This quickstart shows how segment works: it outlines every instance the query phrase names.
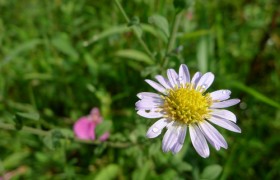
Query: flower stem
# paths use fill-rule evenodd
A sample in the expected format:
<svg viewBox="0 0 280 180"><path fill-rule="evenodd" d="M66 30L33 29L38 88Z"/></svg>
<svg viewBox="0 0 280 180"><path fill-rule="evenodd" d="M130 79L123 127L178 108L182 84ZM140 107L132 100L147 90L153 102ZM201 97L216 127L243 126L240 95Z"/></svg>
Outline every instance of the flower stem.
<svg viewBox="0 0 280 180"><path fill-rule="evenodd" d="M141 37L141 34L137 31L136 27L132 27L132 29L137 38L137 39L143 48L150 57L151 58L154 60L155 60L154 56L151 51L150 51L148 47ZM131 21L129 17L127 15L119 1L120 0L115 0L115 2L118 8L121 12L125 19L127 23L130 23Z"/></svg>
<svg viewBox="0 0 280 180"><path fill-rule="evenodd" d="M164 69L166 67L169 57L170 52L174 49L175 43L176 41L176 37L178 30L181 20L182 14L183 14L182 11L181 11L177 12L177 13L174 18L172 31L169 39L165 54L165 56L162 61L162 68Z"/></svg>
<svg viewBox="0 0 280 180"><path fill-rule="evenodd" d="M42 130L29 127L25 126L24 125L20 131L27 133L34 134L40 136L44 136L48 135L48 131L46 131ZM17 129L13 126L15 125L9 124L8 124L0 122L0 128L8 130L15 130Z"/></svg>
<svg viewBox="0 0 280 180"><path fill-rule="evenodd" d="M116 142L104 141L106 142L95 141L87 140L83 140L76 138L69 138L72 140L76 142L81 143L97 145L104 144L111 147L118 148L124 148L132 146L137 144L130 143ZM26 126L23 126L21 130L18 130L22 132L23 132L40 136L45 136L49 135L50 131L38 129ZM10 130L16 130L15 126L14 125L1 122L0 123L0 127L1 129ZM68 137L67 139L69 139ZM65 138L66 140L66 137Z"/></svg>

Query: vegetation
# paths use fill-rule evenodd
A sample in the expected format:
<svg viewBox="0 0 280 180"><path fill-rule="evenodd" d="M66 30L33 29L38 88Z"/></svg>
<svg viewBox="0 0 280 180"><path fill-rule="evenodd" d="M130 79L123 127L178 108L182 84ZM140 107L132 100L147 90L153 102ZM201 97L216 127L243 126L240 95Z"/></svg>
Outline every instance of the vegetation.
<svg viewBox="0 0 280 180"><path fill-rule="evenodd" d="M137 0L107 0L99 1L81 0L29 1L11 0L0 0L0 138L0 176L15 179L160 179L279 179L280 161L279 157L280 143L279 133L280 129L280 15L279 2L275 0L255 0L218 1L190 0L183 1ZM147 130L154 121L139 117L135 112L136 93L143 91L154 91L144 80L148 78L153 79L156 74L166 75L166 68L178 68L181 63L187 64L192 75L197 71L205 72L210 71L215 74L215 80L210 90L223 89L232 89L232 97L241 99L240 105L230 108L238 117L237 125L242 129L241 135L218 128L229 144L229 149L217 151L212 147L210 157L206 159L202 158L196 153L187 136L183 149L177 154L163 153L161 149L161 138L149 139L145 137ZM79 118L88 114L93 107L99 107L105 123L96 133L110 131L110 137L106 142L92 141L85 141L74 138L73 125Z"/></svg>

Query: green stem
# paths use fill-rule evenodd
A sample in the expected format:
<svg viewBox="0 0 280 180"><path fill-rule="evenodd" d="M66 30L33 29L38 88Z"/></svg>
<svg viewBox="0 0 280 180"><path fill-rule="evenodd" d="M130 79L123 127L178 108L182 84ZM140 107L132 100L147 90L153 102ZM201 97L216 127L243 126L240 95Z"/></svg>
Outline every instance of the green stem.
<svg viewBox="0 0 280 180"><path fill-rule="evenodd" d="M175 44L176 40L176 37L180 23L182 15L183 14L182 11L179 11L174 18L173 26L172 30L168 43L165 54L165 56L162 61L162 65L163 69L166 67L169 57L170 52L174 49Z"/></svg>
<svg viewBox="0 0 280 180"><path fill-rule="evenodd" d="M48 135L48 131L46 131L42 130L29 127L25 126L24 125L20 131L27 133L34 134L40 136L44 136ZM15 130L17 129L13 126L15 125L9 124L8 124L0 122L0 128L8 130Z"/></svg>
<svg viewBox="0 0 280 180"><path fill-rule="evenodd" d="M154 60L155 60L154 56L151 51L150 51L148 47L141 37L141 36L135 27L132 27L132 29L137 38L137 39L143 48L150 57ZM131 22L131 21L124 10L122 6L119 2L119 0L115 0L115 2L118 8L121 12L125 19L127 23Z"/></svg>
<svg viewBox="0 0 280 180"><path fill-rule="evenodd" d="M130 20L127 15L123 8L119 2L118 0L115 0L115 2L117 6L123 15L125 19L127 22L128 24L130 21Z"/></svg>
<svg viewBox="0 0 280 180"><path fill-rule="evenodd" d="M138 144L127 143L117 142L113 142L107 141L103 142L97 141L83 140L76 138L72 138L73 141L80 143L90 144L97 145L104 144L111 147L118 148L124 148L132 146ZM45 136L49 135L50 131L43 130L30 127L26 126L23 126L21 130L18 130L22 132L23 132L40 136ZM0 122L0 127L1 129L12 130L17 130L14 125Z"/></svg>

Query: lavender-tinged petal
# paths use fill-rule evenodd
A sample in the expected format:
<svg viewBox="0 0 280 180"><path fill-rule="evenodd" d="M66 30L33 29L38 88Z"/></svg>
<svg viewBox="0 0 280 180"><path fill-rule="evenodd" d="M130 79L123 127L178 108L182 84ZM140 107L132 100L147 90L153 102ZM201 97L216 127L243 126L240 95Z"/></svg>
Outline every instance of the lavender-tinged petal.
<svg viewBox="0 0 280 180"><path fill-rule="evenodd" d="M149 110L154 108L158 108L161 104L162 103L157 103L150 100L151 101L147 100L140 100L138 101L137 101L135 105L136 105L136 109L139 110Z"/></svg>
<svg viewBox="0 0 280 180"><path fill-rule="evenodd" d="M210 139L212 142L212 143L209 141L211 144L214 143L214 146L218 151L219 147L223 147L223 148L227 149L228 146L226 140L224 138L212 125L205 121L206 122L199 123L199 126L202 131L207 139Z"/></svg>
<svg viewBox="0 0 280 180"><path fill-rule="evenodd" d="M191 81L191 85L192 83L194 86L195 89L196 87L198 82L202 76L202 73L200 72L196 72L193 77Z"/></svg>
<svg viewBox="0 0 280 180"><path fill-rule="evenodd" d="M175 143L171 149L172 153L175 154L177 153L182 149L183 145L184 144L181 144L177 142L178 143Z"/></svg>
<svg viewBox="0 0 280 180"><path fill-rule="evenodd" d="M196 89L200 88L205 91L206 90L210 87L214 80L214 74L210 72L208 72L204 74L200 79L197 84Z"/></svg>
<svg viewBox="0 0 280 180"><path fill-rule="evenodd" d="M148 98L158 99L162 99L160 95L155 93L149 92L140 92L142 93L139 93L138 92L137 97L141 99Z"/></svg>
<svg viewBox="0 0 280 180"><path fill-rule="evenodd" d="M160 112L152 110L154 109L148 111L146 110L141 110L143 109L137 111L138 116L139 115L146 118L160 118L164 115Z"/></svg>
<svg viewBox="0 0 280 180"><path fill-rule="evenodd" d="M185 64L182 64L179 69L179 80L180 84L183 84L190 83L190 76L188 68Z"/></svg>
<svg viewBox="0 0 280 180"><path fill-rule="evenodd" d="M174 69L168 69L167 71L167 75L171 85L172 85L172 87L178 86L179 85L178 82L179 84L178 79L178 75Z"/></svg>
<svg viewBox="0 0 280 180"><path fill-rule="evenodd" d="M169 128L165 134L163 138L162 147L163 152L167 152L170 151L170 150L177 141L178 137L178 134L174 128Z"/></svg>
<svg viewBox="0 0 280 180"><path fill-rule="evenodd" d="M207 136L203 130L203 128L202 130L200 126L200 128L201 130L204 135L204 136L209 143L217 150L220 150L220 145L219 145L216 143L211 139Z"/></svg>
<svg viewBox="0 0 280 180"><path fill-rule="evenodd" d="M241 101L238 99L232 99L228 100L219 102L214 102L210 108L224 108L232 106L237 104Z"/></svg>
<svg viewBox="0 0 280 180"><path fill-rule="evenodd" d="M162 76L160 75L159 75L155 76L155 77L159 83L167 89L171 89L172 87L168 80Z"/></svg>
<svg viewBox="0 0 280 180"><path fill-rule="evenodd" d="M220 150L220 146L209 138L209 137L205 135L203 131L201 130L203 132L204 136L209 143L217 150Z"/></svg>
<svg viewBox="0 0 280 180"><path fill-rule="evenodd" d="M161 85L151 80L148 79L146 80L145 81L156 90L164 94L166 94L166 89Z"/></svg>
<svg viewBox="0 0 280 180"><path fill-rule="evenodd" d="M146 103L150 104L151 103L157 105L162 105L164 102L164 100L159 98L145 98L140 100L138 100L144 103Z"/></svg>
<svg viewBox="0 0 280 180"><path fill-rule="evenodd" d="M230 111L226 110L213 109L211 113L209 114L222 118L227 119L231 121L236 122L237 118L236 118L235 114Z"/></svg>
<svg viewBox="0 0 280 180"><path fill-rule="evenodd" d="M241 129L234 123L226 119L221 119L217 117L213 117L212 115L212 117L208 119L211 122L219 126L234 132L241 133Z"/></svg>
<svg viewBox="0 0 280 180"><path fill-rule="evenodd" d="M149 138L154 138L161 134L163 128L166 127L167 123L168 125L168 120L167 120L164 118L163 118L159 120L154 123L148 130L146 136Z"/></svg>
<svg viewBox="0 0 280 180"><path fill-rule="evenodd" d="M184 143L187 130L187 126L183 126L183 128L182 126L179 132L178 142L181 144L183 144Z"/></svg>
<svg viewBox="0 0 280 180"><path fill-rule="evenodd" d="M230 98L231 91L227 90L218 90L216 91L215 91L211 93L210 94L210 95L212 99L212 100L217 101L222 101L226 100Z"/></svg>
<svg viewBox="0 0 280 180"><path fill-rule="evenodd" d="M200 129L195 125L191 125L189 128L191 140L194 147L199 155L204 158L208 157L210 153L208 145L204 136Z"/></svg>

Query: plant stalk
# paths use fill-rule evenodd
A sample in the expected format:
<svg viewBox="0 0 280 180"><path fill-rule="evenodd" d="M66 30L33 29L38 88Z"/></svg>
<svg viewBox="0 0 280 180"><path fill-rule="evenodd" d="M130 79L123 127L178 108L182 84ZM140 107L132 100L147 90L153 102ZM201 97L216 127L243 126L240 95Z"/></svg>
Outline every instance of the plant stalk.
<svg viewBox="0 0 280 180"><path fill-rule="evenodd" d="M151 59L155 60L154 56L151 51L150 51L148 47L141 37L141 33L140 35L139 33L135 27L132 27L132 29L137 38L137 39L143 48L150 57ZM130 23L131 21L129 17L127 15L119 1L120 0L115 0L115 2L118 8L121 12L125 19L127 23Z"/></svg>
<svg viewBox="0 0 280 180"><path fill-rule="evenodd" d="M179 26L181 21L182 15L183 14L182 11L179 11L175 16L174 18L172 31L170 36L166 50L165 55L162 61L162 67L164 70L166 66L169 58L169 55L174 48L176 40L176 38Z"/></svg>
<svg viewBox="0 0 280 180"><path fill-rule="evenodd" d="M30 127L27 126L23 126L22 129L18 130L16 129L14 125L1 122L0 123L0 127L1 129L10 130L15 130L21 132L32 134L40 136L45 136L49 135L49 134L51 130L43 130ZM124 148L132 146L137 144L127 143L117 142L103 141L105 142L87 140L83 140L76 138L69 138L65 137L65 139L70 139L76 142L81 143L97 145L105 144L105 145L116 148Z"/></svg>

